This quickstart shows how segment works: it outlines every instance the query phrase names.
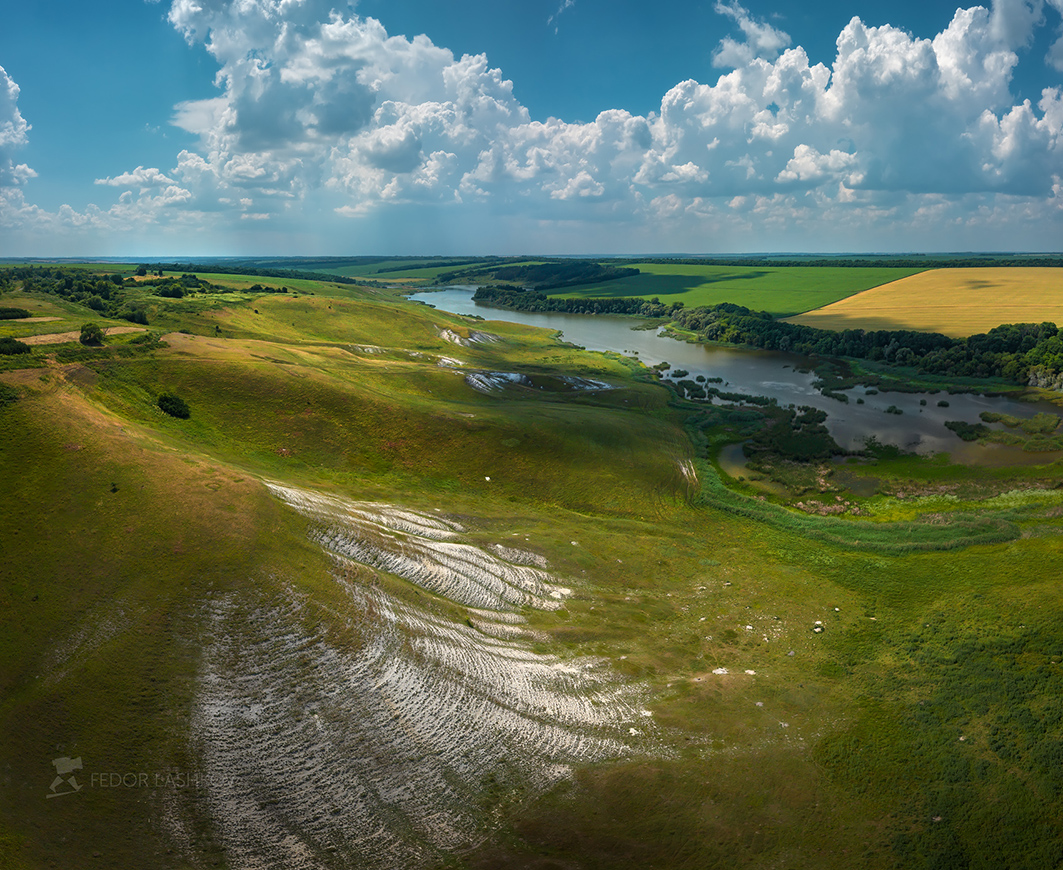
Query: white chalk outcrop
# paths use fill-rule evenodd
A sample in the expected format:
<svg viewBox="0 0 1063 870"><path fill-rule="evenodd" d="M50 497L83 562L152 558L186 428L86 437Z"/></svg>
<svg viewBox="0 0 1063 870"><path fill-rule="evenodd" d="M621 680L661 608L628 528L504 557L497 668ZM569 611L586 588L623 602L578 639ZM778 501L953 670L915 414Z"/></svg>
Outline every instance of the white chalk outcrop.
<svg viewBox="0 0 1063 870"><path fill-rule="evenodd" d="M541 555L497 545L485 550L463 540L461 523L384 504L349 501L270 482L271 491L310 520L309 536L333 556L345 604L326 606L289 590L284 600L247 601L231 596L212 603L194 720L194 741L203 761L206 800L233 867L333 867L402 868L432 863L485 837L504 809L546 788L568 774L573 764L629 755L649 748L642 689L621 682L602 661L542 651L547 636L530 631L520 609L554 607L570 592L550 574ZM365 580L385 571L434 594L391 594L383 584Z"/></svg>
<svg viewBox="0 0 1063 870"><path fill-rule="evenodd" d="M444 328L440 333L440 337L449 342L466 347L472 347L479 344L493 343L499 341L499 337L492 334L474 330L470 330L469 335L467 338L448 328Z"/></svg>

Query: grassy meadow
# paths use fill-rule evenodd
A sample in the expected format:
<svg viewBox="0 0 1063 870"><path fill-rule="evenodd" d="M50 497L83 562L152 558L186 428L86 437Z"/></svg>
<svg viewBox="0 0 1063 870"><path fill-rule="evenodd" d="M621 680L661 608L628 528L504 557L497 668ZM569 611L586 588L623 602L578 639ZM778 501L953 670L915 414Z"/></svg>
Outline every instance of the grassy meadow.
<svg viewBox="0 0 1063 870"><path fill-rule="evenodd" d="M468 629L476 615L380 566L336 562L310 536L311 521L271 494L266 481L461 522L466 541L484 547L519 544L573 591L557 609L521 610L533 637L524 653L555 656L558 669L594 663L637 691L646 711L633 752L577 764L546 789L480 771L472 802L481 827L451 848L426 849L410 866L461 868L1048 867L1063 861L1063 605L1057 592L1063 552L1058 463L992 471L900 455L818 470L817 498L857 505L860 515L817 516L724 475L714 453L762 423L757 413L684 402L632 360L581 351L531 327L469 319L409 303L388 289L201 275L232 290L149 300L149 327L162 343L42 346L0 369L0 688L0 867L101 866L246 867L226 824L233 811L212 790L165 779L205 769L214 751L203 724L220 635L237 651L276 641L302 678L274 694L291 695L292 719L273 739L357 722L366 702L345 683L330 686L337 706L311 713L306 689L327 669L319 647L353 657L372 646L378 614L354 608L347 582ZM677 266L675 294L748 287L781 311L806 310L844 286L813 290L814 275L797 275L789 289L761 270L724 269L717 275ZM374 851L286 822L295 797L280 791L254 805L299 845L306 867L383 867ZM74 303L14 289L0 301L57 321L1 321L0 336L68 331L97 316ZM81 792L49 799L59 757L82 758ZM255 688L239 726L253 733L275 696ZM338 745L345 755L387 757L391 738ZM328 801L310 752L298 760L314 801ZM184 420L164 415L155 400L165 391L182 397L192 413ZM481 371L527 377L483 392L466 376ZM148 775L130 787L104 787L110 773ZM606 382L610 390L573 390L566 375ZM263 779L287 761L266 742ZM251 294L254 283L289 287L289 293ZM874 479L873 487L844 488L846 475ZM416 662L422 639L412 634L402 646ZM395 734L413 728L395 713Z"/></svg>
<svg viewBox="0 0 1063 870"><path fill-rule="evenodd" d="M1063 323L1063 270L1045 267L988 267L975 268L934 269L894 280L791 318L790 322L831 330L855 329L874 330L910 329L960 337L986 332L1003 323Z"/></svg>

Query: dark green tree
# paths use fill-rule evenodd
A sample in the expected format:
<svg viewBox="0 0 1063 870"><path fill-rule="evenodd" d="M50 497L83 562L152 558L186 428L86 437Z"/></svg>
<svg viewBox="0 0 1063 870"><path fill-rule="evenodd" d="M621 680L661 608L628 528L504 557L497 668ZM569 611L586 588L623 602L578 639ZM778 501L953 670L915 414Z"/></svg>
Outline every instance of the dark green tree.
<svg viewBox="0 0 1063 870"><path fill-rule="evenodd" d="M90 322L83 325L81 329L79 341L84 345L89 346L98 346L103 344L104 336L102 329L95 323Z"/></svg>

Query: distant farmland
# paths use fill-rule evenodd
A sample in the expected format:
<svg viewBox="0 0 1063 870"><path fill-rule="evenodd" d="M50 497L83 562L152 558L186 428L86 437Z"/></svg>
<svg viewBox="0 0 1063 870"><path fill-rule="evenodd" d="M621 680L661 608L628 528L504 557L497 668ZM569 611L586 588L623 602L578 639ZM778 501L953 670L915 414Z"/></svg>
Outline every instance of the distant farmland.
<svg viewBox="0 0 1063 870"><path fill-rule="evenodd" d="M1045 322L1063 323L1063 269L1043 267L988 267L943 269L927 271L886 284L791 318L790 322L826 329L911 329L961 337L984 332L1004 323Z"/></svg>
<svg viewBox="0 0 1063 870"><path fill-rule="evenodd" d="M783 317L809 311L883 284L917 273L919 269L894 267L794 266L742 266L624 262L640 270L640 275L579 287L572 287L550 294L569 298L656 297L666 304L682 301L688 308L730 302Z"/></svg>

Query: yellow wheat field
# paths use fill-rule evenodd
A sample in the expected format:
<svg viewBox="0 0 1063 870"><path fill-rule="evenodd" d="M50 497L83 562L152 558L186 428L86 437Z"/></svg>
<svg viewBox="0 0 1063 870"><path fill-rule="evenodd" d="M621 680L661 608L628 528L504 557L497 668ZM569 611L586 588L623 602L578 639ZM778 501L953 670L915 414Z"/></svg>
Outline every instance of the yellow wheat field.
<svg viewBox="0 0 1063 870"><path fill-rule="evenodd" d="M791 322L826 329L909 329L941 333L954 337L983 333L1001 324L1050 321L1063 326L1063 269L1044 267L987 267L930 270L870 289L821 308L787 319Z"/></svg>

